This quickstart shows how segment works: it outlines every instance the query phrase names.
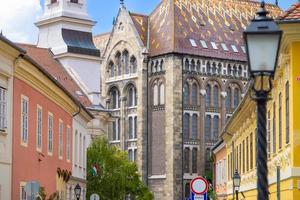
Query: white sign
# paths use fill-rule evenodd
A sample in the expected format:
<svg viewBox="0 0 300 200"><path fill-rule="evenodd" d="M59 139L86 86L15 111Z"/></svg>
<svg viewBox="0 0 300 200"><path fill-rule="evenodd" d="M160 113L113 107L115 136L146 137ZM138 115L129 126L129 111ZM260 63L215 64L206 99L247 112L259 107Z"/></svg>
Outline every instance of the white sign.
<svg viewBox="0 0 300 200"><path fill-rule="evenodd" d="M194 200L205 200L205 196L203 195L195 195L194 198Z"/></svg>
<svg viewBox="0 0 300 200"><path fill-rule="evenodd" d="M90 200L100 200L100 198L98 194L93 194L90 196Z"/></svg>
<svg viewBox="0 0 300 200"><path fill-rule="evenodd" d="M198 178L193 179L190 186L191 191L196 195L202 195L207 192L208 188L208 183L205 178L200 177L196 177Z"/></svg>

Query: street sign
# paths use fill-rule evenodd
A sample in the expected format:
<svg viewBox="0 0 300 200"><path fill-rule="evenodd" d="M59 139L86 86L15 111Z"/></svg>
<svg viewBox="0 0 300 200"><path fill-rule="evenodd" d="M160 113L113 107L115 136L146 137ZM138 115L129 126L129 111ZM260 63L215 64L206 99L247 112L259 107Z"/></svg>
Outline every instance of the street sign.
<svg viewBox="0 0 300 200"><path fill-rule="evenodd" d="M206 193L202 195L197 195L193 193L192 194L191 200L207 200L207 193Z"/></svg>
<svg viewBox="0 0 300 200"><path fill-rule="evenodd" d="M29 183L28 181L24 188L25 191L27 195L27 198L30 200L35 200L39 192L40 188L40 184L38 182L34 181L30 181Z"/></svg>
<svg viewBox="0 0 300 200"><path fill-rule="evenodd" d="M190 185L190 189L192 193L193 192L196 195L202 195L206 193L208 189L209 186L207 181L205 181L207 180L201 177L195 177L197 178L193 179Z"/></svg>
<svg viewBox="0 0 300 200"><path fill-rule="evenodd" d="M93 194L90 196L90 200L100 200L100 196L97 194Z"/></svg>

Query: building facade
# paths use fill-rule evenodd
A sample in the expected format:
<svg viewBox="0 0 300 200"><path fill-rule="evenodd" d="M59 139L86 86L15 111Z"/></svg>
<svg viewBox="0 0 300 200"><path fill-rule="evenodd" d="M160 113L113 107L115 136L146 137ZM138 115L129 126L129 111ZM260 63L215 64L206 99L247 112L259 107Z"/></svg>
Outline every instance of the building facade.
<svg viewBox="0 0 300 200"><path fill-rule="evenodd" d="M300 198L299 185L299 160L298 156L299 150L299 138L298 136L300 128L298 121L299 117L299 92L300 87L299 76L300 72L299 67L300 61L298 56L300 48L299 28L300 24L300 4L296 3L278 19L278 23L283 32L282 44L279 57L279 61L274 78L272 91L270 95L270 100L267 104L267 136L268 168L268 172L270 199L283 199L292 200ZM249 91L239 107L225 127L221 135L226 149L227 168L221 169L227 171L226 195L226 199L232 199L232 176L236 168L241 175L241 182L240 195L247 199L257 199L256 152L256 104L251 98ZM216 163L219 163L220 152L216 152Z"/></svg>
<svg viewBox="0 0 300 200"><path fill-rule="evenodd" d="M143 178L155 195L155 199L183 199L189 196L189 183L191 179L199 175L204 176L212 172L211 148L217 142L220 131L239 103L245 92L245 88L248 82L248 75L244 43L242 37L242 32L259 6L258 2L246 1L214 1L201 0L193 1L171 0L162 0L150 15L136 14L128 11L122 2L111 33L100 35L94 38L97 47L104 50L102 56L102 72L101 93L108 109L110 109L115 119L108 131L110 143L128 151L129 159L136 161ZM279 8L273 5L267 5L274 15L280 13Z"/></svg>

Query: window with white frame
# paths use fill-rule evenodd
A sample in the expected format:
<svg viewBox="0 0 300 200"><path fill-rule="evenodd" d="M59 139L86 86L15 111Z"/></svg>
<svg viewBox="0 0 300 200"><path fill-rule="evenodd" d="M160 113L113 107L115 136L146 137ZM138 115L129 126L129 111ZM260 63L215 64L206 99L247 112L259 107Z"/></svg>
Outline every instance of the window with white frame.
<svg viewBox="0 0 300 200"><path fill-rule="evenodd" d="M71 140L70 142L70 134L71 132L70 127L67 127L66 140L66 159L69 160L70 160L70 149L71 151L70 146L71 148L70 144Z"/></svg>
<svg viewBox="0 0 300 200"><path fill-rule="evenodd" d="M37 144L37 149L41 150L42 148L42 108L39 106L37 106L37 140L36 138Z"/></svg>
<svg viewBox="0 0 300 200"><path fill-rule="evenodd" d="M117 119L116 120L112 122L112 141L116 141L114 142L120 141L120 120L119 118Z"/></svg>
<svg viewBox="0 0 300 200"><path fill-rule="evenodd" d="M136 139L137 137L137 117L135 116L129 116L128 123L128 131L129 139Z"/></svg>
<svg viewBox="0 0 300 200"><path fill-rule="evenodd" d="M137 154L137 148L133 147L132 147L128 149L128 160L133 161L131 162L136 162Z"/></svg>
<svg viewBox="0 0 300 200"><path fill-rule="evenodd" d="M20 185L20 200L27 200L27 195L25 189L26 182L21 182Z"/></svg>
<svg viewBox="0 0 300 200"><path fill-rule="evenodd" d="M50 112L48 115L48 153L52 153L53 151L53 116Z"/></svg>
<svg viewBox="0 0 300 200"><path fill-rule="evenodd" d="M29 101L27 97L23 96L22 95L21 104L21 135L22 143L27 143L28 141L28 121L29 105Z"/></svg>
<svg viewBox="0 0 300 200"><path fill-rule="evenodd" d="M3 130L6 128L7 124L7 90L4 88L0 87L0 129Z"/></svg>
<svg viewBox="0 0 300 200"><path fill-rule="evenodd" d="M61 159L63 156L63 123L60 119L59 124L59 143L58 148L59 158Z"/></svg>

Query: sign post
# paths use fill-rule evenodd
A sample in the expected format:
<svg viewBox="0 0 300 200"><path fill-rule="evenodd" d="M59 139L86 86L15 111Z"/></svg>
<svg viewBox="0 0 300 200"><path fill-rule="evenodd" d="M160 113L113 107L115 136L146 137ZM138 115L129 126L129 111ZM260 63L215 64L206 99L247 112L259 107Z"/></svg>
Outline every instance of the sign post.
<svg viewBox="0 0 300 200"><path fill-rule="evenodd" d="M191 196L191 200L207 200L207 193L209 185L208 184L207 180L201 177L195 177L191 182L190 186Z"/></svg>

